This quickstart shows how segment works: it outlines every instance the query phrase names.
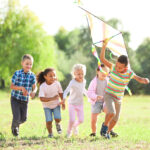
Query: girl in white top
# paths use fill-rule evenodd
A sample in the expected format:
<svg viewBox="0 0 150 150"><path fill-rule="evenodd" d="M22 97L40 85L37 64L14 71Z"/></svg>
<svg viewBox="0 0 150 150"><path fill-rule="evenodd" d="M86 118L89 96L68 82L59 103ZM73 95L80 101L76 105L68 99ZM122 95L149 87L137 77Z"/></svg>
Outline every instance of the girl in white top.
<svg viewBox="0 0 150 150"><path fill-rule="evenodd" d="M75 135L79 134L77 129L78 125L82 123L84 119L83 104L83 94L87 95L86 94L86 88L85 90L86 80L85 81L84 77L86 73L86 66L81 64L75 64L73 67L72 74L73 78L70 82L68 86L64 92L63 97L64 101L66 98L68 93L70 92L70 94L68 100L69 118L69 123L67 133L67 135L68 139L71 135L72 129L73 129ZM77 113L77 117L78 119L79 120L75 121L75 113Z"/></svg>
<svg viewBox="0 0 150 150"><path fill-rule="evenodd" d="M39 96L43 106L45 114L46 122L46 126L49 133L49 137L52 138L53 136L52 129L52 125L53 117L54 115L54 119L55 119L57 132L60 134L62 130L61 129L60 123L61 119L60 104L59 97L63 100L63 91L61 86L59 82L57 81L56 74L55 70L52 68L48 68L38 74L37 77L37 82L39 83L40 87L39 92ZM65 107L64 103L63 105L63 109ZM63 101L61 102L63 103Z"/></svg>

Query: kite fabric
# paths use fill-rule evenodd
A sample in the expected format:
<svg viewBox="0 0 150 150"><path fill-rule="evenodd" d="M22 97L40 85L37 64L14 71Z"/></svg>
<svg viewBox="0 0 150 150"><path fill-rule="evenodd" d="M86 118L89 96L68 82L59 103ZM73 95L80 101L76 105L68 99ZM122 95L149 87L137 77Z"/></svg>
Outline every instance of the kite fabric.
<svg viewBox="0 0 150 150"><path fill-rule="evenodd" d="M98 47L102 47L103 43L103 41L108 39L109 41L107 45L107 46L112 53L114 55L118 57L121 55L126 55L128 58L128 56L124 42L123 37L121 32L115 29L109 25L107 24L99 18L93 14L82 7L80 6L78 6L78 7L86 12L87 16L88 23L91 33L92 40L94 45ZM97 54L96 50L92 45L92 51L93 55L97 58L98 62L98 66L100 69L100 71L104 72L100 66L100 62L101 62ZM126 89L131 97L132 94L131 91L128 86L126 86ZM130 65L127 66L130 68Z"/></svg>
<svg viewBox="0 0 150 150"><path fill-rule="evenodd" d="M125 55L128 56L127 53L124 42L123 37L121 32L115 29L109 25L107 24L99 18L91 13L85 9L79 6L79 8L80 8L86 12L88 20L88 23L90 28L92 40L94 45L98 47L102 47L103 41L107 39L109 39L108 45L107 46L113 54L114 55L118 57L121 55Z"/></svg>

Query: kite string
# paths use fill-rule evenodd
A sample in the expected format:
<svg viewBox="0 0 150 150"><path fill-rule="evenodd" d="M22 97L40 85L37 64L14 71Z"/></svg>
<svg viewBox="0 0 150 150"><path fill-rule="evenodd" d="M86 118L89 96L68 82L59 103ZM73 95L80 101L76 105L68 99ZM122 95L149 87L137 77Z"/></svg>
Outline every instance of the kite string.
<svg viewBox="0 0 150 150"><path fill-rule="evenodd" d="M98 62L98 67L100 71L101 72L102 72L107 75L108 74L104 71L103 70L101 66L101 62L99 58L95 47L93 45L92 48L92 53L96 58Z"/></svg>

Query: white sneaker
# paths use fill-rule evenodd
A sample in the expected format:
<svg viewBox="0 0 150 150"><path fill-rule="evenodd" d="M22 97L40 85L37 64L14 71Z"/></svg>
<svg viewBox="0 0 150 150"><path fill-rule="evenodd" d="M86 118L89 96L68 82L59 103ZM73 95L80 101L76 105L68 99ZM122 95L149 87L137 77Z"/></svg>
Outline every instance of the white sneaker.
<svg viewBox="0 0 150 150"><path fill-rule="evenodd" d="M66 137L69 138L71 138L72 134L71 133L67 133Z"/></svg>
<svg viewBox="0 0 150 150"><path fill-rule="evenodd" d="M78 128L77 127L73 127L73 133L74 135L78 135Z"/></svg>

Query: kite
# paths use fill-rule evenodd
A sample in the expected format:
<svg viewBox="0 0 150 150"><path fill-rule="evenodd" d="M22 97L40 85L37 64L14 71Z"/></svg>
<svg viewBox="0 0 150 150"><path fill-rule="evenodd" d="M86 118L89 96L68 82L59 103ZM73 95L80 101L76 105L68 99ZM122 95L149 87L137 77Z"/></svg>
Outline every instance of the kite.
<svg viewBox="0 0 150 150"><path fill-rule="evenodd" d="M88 23L89 28L90 28L92 40L93 45L92 47L92 51L93 55L97 58L98 63L98 67L101 68L100 71L104 72L100 66L100 62L101 63L96 51L93 46L102 47L103 43L105 40L109 40L108 45L107 43L107 47L111 52L110 56L112 59L112 54L118 57L121 55L124 55L128 57L128 56L124 42L123 35L122 37L122 32L119 31L115 29L103 21L98 17L93 14L82 7L80 6L78 6L78 7L86 12L86 15ZM128 91L129 95L132 95L131 90L126 85L126 90ZM128 67L130 68L130 64Z"/></svg>

